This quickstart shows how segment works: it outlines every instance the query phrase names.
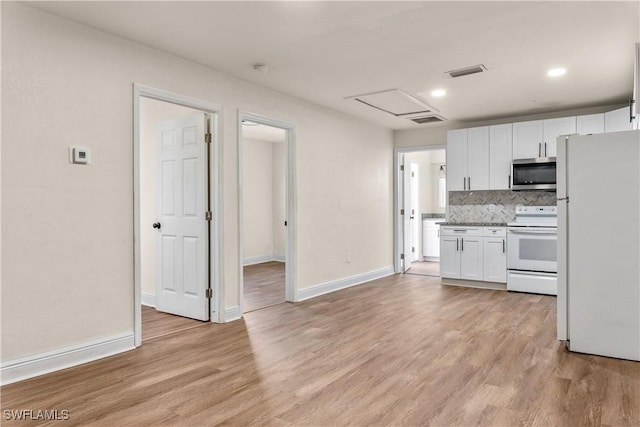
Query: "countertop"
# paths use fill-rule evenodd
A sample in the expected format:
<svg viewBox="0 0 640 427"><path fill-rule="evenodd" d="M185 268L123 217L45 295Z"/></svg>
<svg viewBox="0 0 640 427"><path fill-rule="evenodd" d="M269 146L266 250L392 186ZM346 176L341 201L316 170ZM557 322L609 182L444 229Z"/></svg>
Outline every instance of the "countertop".
<svg viewBox="0 0 640 427"><path fill-rule="evenodd" d="M445 214L437 213L422 213L422 220L431 219L440 219L444 220L445 218Z"/></svg>
<svg viewBox="0 0 640 427"><path fill-rule="evenodd" d="M495 227L506 227L508 223L501 223L479 222L448 222L445 221L437 223L442 226L473 226L478 227L476 226Z"/></svg>

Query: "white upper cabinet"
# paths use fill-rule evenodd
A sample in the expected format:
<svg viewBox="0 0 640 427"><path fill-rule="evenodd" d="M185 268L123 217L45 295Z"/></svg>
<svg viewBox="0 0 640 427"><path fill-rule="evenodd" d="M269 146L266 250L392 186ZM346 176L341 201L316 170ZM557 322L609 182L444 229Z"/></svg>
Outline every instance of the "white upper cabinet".
<svg viewBox="0 0 640 427"><path fill-rule="evenodd" d="M467 141L467 190L485 190L489 189L489 151L490 147L489 138L489 127L468 128Z"/></svg>
<svg viewBox="0 0 640 427"><path fill-rule="evenodd" d="M604 133L604 119L604 113L598 114L584 115L576 117L576 129L577 133L581 135L594 134Z"/></svg>
<svg viewBox="0 0 640 427"><path fill-rule="evenodd" d="M557 138L561 135L576 133L576 116L553 119L513 123L513 159L523 159L547 157L556 157L557 148Z"/></svg>
<svg viewBox="0 0 640 427"><path fill-rule="evenodd" d="M566 117L554 119L544 120L544 130L543 153L542 157L556 157L557 151L557 138L561 135L576 134L576 116Z"/></svg>
<svg viewBox="0 0 640 427"><path fill-rule="evenodd" d="M446 163L447 167L446 170L447 180L446 182L448 191L459 191L466 190L467 166L467 129L461 129L448 131L447 136Z"/></svg>
<svg viewBox="0 0 640 427"><path fill-rule="evenodd" d="M447 186L449 191L480 190L484 190L489 189L489 127L481 127L479 128L462 129L449 131L447 135Z"/></svg>
<svg viewBox="0 0 640 427"><path fill-rule="evenodd" d="M630 121L630 112L629 107L624 107L619 109L604 113L604 128L606 133L613 132L632 130L632 124Z"/></svg>
<svg viewBox="0 0 640 427"><path fill-rule="evenodd" d="M490 157L489 164L489 189L494 190L510 189L510 180L512 157L512 124L506 124L504 125L489 126L489 139L490 143L489 152Z"/></svg>
<svg viewBox="0 0 640 427"><path fill-rule="evenodd" d="M542 157L542 144L544 136L544 125L542 120L535 121L519 122L513 124L513 159L526 159Z"/></svg>

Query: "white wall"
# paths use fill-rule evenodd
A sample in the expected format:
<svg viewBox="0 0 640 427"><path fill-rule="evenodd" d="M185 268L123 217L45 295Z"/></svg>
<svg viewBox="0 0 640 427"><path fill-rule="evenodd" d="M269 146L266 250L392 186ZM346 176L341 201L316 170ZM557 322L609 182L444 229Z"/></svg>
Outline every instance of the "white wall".
<svg viewBox="0 0 640 427"><path fill-rule="evenodd" d="M156 246L157 230L152 228L152 224L157 221L157 141L157 124L161 121L183 117L198 113L203 114L193 109L169 103L143 97L140 102L140 185L141 189L140 200L141 232L141 285L144 302L145 297L154 297L156 293Z"/></svg>
<svg viewBox="0 0 640 427"><path fill-rule="evenodd" d="M235 78L194 63L83 26L14 2L2 2L2 186L2 268L2 361L7 361L133 332L133 82L223 105L221 128L221 190L223 206L222 264L223 302L228 309L239 306L237 110L243 110L296 124L297 204L297 290L388 267L392 264L392 132L353 118ZM86 145L94 151L91 166L69 165L66 152L71 145ZM344 260L348 250L352 255L351 264Z"/></svg>
<svg viewBox="0 0 640 427"><path fill-rule="evenodd" d="M276 259L283 260L285 255L284 246L285 185L285 141L278 142L264 141L244 138L243 151L243 186L244 214L243 247L244 263L249 264Z"/></svg>
<svg viewBox="0 0 640 427"><path fill-rule="evenodd" d="M243 248L245 260L258 257L271 258L274 250L273 233L273 164L272 160L273 154L273 142L244 139L243 154L243 189L244 211L244 228L243 232L244 242Z"/></svg>

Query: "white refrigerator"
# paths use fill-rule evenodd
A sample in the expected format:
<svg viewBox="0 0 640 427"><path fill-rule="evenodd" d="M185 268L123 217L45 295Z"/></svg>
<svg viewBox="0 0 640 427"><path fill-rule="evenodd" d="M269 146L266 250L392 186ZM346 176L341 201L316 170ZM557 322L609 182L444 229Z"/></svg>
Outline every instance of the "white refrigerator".
<svg viewBox="0 0 640 427"><path fill-rule="evenodd" d="M558 339L566 342L570 351L640 361L640 130L613 133L560 137L558 141L557 166L558 228L558 276L557 323Z"/></svg>

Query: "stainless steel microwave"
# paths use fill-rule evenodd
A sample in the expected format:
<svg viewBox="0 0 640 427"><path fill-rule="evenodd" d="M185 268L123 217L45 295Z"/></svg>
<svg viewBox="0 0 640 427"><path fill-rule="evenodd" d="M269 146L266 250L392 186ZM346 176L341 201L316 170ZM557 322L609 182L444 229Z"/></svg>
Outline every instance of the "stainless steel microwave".
<svg viewBox="0 0 640 427"><path fill-rule="evenodd" d="M512 190L541 190L552 191L556 189L556 157L550 157L548 158L524 159L513 160L512 164L511 185Z"/></svg>

